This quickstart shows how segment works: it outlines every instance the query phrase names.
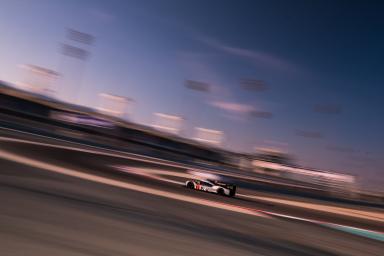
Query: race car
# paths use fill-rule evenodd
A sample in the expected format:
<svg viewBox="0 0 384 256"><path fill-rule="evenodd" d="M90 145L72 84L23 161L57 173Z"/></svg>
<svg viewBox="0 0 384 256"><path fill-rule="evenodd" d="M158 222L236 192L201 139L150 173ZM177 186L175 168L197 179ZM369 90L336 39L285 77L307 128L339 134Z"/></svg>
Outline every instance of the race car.
<svg viewBox="0 0 384 256"><path fill-rule="evenodd" d="M186 187L192 189L204 191L212 193L214 193L225 196L229 196L231 197L235 196L236 191L236 187L234 184L230 184L218 181L210 180L204 180L194 179L192 180L187 180L185 183Z"/></svg>

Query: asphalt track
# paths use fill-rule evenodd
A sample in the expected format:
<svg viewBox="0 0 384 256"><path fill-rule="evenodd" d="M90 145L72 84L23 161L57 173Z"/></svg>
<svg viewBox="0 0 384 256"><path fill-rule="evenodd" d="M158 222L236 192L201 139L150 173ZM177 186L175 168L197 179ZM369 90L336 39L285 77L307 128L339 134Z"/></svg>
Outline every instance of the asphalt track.
<svg viewBox="0 0 384 256"><path fill-rule="evenodd" d="M258 211L267 211L379 231L384 232L382 222L367 219L350 217L244 198L226 198L211 194L188 190L178 185L127 172L122 172L113 167L117 165L138 169L142 168L159 169L183 173L186 169L174 167L165 167L156 163L91 152L76 151L69 148L86 149L88 147L1 130L0 136L4 138L15 138L21 141L0 141L0 151L4 153L0 162L0 255L199 255L203 254L212 255L382 255L384 246L382 242L299 220L267 216ZM152 193L117 186L53 172L49 166L59 167L65 170L72 170L105 180L115 180L122 184L127 184L132 187L145 188ZM20 142L23 141L43 142L52 145L62 145L68 148L58 148ZM257 190L243 190L239 188L239 193L260 195ZM21 157L10 159L6 154ZM14 160L30 159L31 162ZM37 166L30 163L41 163Z"/></svg>

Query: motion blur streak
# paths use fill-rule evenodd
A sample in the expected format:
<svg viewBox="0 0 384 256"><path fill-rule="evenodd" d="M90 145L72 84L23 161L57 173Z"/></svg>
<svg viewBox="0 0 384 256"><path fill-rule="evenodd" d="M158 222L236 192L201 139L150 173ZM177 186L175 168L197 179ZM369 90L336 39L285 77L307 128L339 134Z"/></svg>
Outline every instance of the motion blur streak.
<svg viewBox="0 0 384 256"><path fill-rule="evenodd" d="M82 172L61 167L45 163L24 157L1 150L0 151L0 156L1 158L13 161L38 168L79 178L87 180L104 184L137 191L145 193L169 198L201 205L247 214L251 215L256 216L266 217L267 216L257 211L251 209L241 208L230 205L207 200L192 198L194 197L185 196L154 189L146 187L105 178L98 176L87 174Z"/></svg>
<svg viewBox="0 0 384 256"><path fill-rule="evenodd" d="M0 197L2 204L0 211L0 243L6 255L23 255L32 248L40 255L112 255L138 255L151 255L160 251L167 252L161 255L196 255L192 248L204 246L208 250L215 250L211 255L256 255L307 255L325 256L344 255L381 255L381 245L378 241L304 222L300 218L307 216L322 221L335 222L370 229L378 222L353 218L339 218L329 213L319 214L310 210L304 211L251 199L222 197L188 190L177 184L154 180L143 175L146 171L152 175L166 174L167 179L174 172L172 179L181 181L190 174L188 169L164 167L161 163L156 165L128 159L99 155L87 152L73 151L71 143L47 138L40 138L41 143L66 145L70 148L49 147L37 144L28 144L15 140L0 141L1 150ZM32 141L36 139L33 135L0 130L1 136ZM295 221L279 215L273 218L265 218L264 212L280 212L289 216L298 216ZM117 167L125 166L123 173L112 170ZM244 194L254 191L240 188L239 193ZM262 209L254 213L253 208ZM295 230L294 236L290 230Z"/></svg>
<svg viewBox="0 0 384 256"><path fill-rule="evenodd" d="M89 148L94 148L100 150L93 150L71 146L56 145L45 143L39 142L20 139L4 137L0 137L0 140L5 141L10 141L23 143L28 144L33 144L48 147L67 149L76 151L85 152L102 155L118 157L129 159L139 159L143 162L155 163L162 162L162 164L172 167L182 167L186 165L172 163L172 162L156 158L120 151L97 147L90 145L78 143L71 142L71 143L79 146L85 146ZM48 138L59 141L66 142L70 142L68 141L51 137L41 136L41 135L22 132L22 133L44 138ZM17 130L9 129L1 127L3 129L13 131ZM108 154L108 151L113 152ZM100 151L101 150L105 152ZM16 131L19 132L21 131Z"/></svg>
<svg viewBox="0 0 384 256"><path fill-rule="evenodd" d="M0 0L0 256L144 256L249 255L272 256L383 256L384 248L384 118L384 50L384 1L230 0L211 1L145 0L105 1Z"/></svg>
<svg viewBox="0 0 384 256"><path fill-rule="evenodd" d="M297 201L290 199L288 200L262 196L253 195L238 193L237 196L246 198L250 198L265 201L267 202L283 204L298 207L309 209L317 211L329 212L337 214L372 220L380 222L384 222L384 213L372 211L365 211L340 207L311 203ZM185 183L181 182L167 178L164 178L163 176L180 177L187 179L191 179L195 176L193 174L185 173L180 173L173 171L169 171L157 169L140 168L136 168L120 166L112 166L115 168L122 171L131 173L135 173L139 175L144 175L151 178L167 182L181 185Z"/></svg>
<svg viewBox="0 0 384 256"><path fill-rule="evenodd" d="M292 200L293 199L287 200L263 196L259 196L239 193L236 196L246 198L250 198L267 202L287 205L309 209L313 211L319 211L326 212L353 217L366 219L375 221L376 222L384 222L384 214L382 213L369 210L363 211L361 210L351 209L344 207L338 207L326 205L322 205L321 203L309 203ZM164 178L164 176L177 177L181 177L187 179L192 179L194 175L187 173L181 173L170 171L156 169L140 168L135 168L120 166L115 166L116 169L126 172L134 173L138 175L142 175L154 179L175 184L181 185L185 184L169 178ZM314 220L276 213L277 212L264 211L260 211L272 216L276 216L306 221L319 224L323 224L323 222ZM364 231L376 234L375 239L380 235L384 235L384 233L379 233L374 231L366 230ZM350 230L347 228L361 230L353 227L341 226L345 228L339 230ZM340 226L336 224L328 223L329 227ZM356 235L361 233L355 232ZM377 240L381 240L381 237Z"/></svg>
<svg viewBox="0 0 384 256"><path fill-rule="evenodd" d="M315 210L327 212L331 212L343 215L351 216L360 218L364 218L380 222L384 222L384 213L365 211L357 210L339 207L329 206L310 203L305 203L297 201L291 200L285 200L273 198L259 196L255 196L245 195L241 194L241 196L271 202L282 204L290 205L305 208Z"/></svg>
<svg viewBox="0 0 384 256"><path fill-rule="evenodd" d="M354 234L355 234L369 238L378 240L384 242L384 233L374 232L368 230L356 228L345 226L335 224L327 223L323 223L322 225L337 229Z"/></svg>

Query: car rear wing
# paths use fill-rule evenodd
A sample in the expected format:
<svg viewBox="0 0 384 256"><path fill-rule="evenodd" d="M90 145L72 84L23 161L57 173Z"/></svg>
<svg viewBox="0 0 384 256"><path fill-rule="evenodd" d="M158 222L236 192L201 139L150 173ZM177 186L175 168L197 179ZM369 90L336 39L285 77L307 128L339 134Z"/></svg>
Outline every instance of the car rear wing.
<svg viewBox="0 0 384 256"><path fill-rule="evenodd" d="M236 188L237 188L235 184L230 183L226 183L218 181L213 181L213 183L219 186L221 186L230 190L230 195L233 196L234 196L236 192Z"/></svg>

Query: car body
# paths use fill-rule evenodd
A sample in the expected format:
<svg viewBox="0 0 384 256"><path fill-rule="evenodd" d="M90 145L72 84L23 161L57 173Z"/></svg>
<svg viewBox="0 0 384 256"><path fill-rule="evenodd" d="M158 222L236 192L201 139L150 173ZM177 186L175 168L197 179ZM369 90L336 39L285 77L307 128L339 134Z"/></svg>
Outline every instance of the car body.
<svg viewBox="0 0 384 256"><path fill-rule="evenodd" d="M231 197L235 196L236 190L236 186L233 184L224 183L219 181L209 180L191 179L193 180L187 180L184 185L188 188L196 190L206 191L207 192L214 193L225 196L231 196Z"/></svg>

